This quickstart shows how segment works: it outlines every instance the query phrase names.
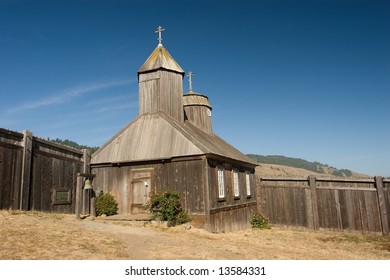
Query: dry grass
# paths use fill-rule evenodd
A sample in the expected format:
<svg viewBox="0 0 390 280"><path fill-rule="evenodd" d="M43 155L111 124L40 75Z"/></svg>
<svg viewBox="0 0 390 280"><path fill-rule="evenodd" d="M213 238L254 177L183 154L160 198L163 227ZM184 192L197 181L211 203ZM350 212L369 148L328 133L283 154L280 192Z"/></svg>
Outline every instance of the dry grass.
<svg viewBox="0 0 390 280"><path fill-rule="evenodd" d="M20 260L27 259L47 259L54 260L59 259L63 260L70 259L122 259L128 257L123 251L122 243L117 239L113 238L107 233L99 233L87 231L82 231L77 224L72 224L65 221L66 215L50 214L45 214L37 212L0 211L0 259L16 259Z"/></svg>
<svg viewBox="0 0 390 280"><path fill-rule="evenodd" d="M351 233L320 231L274 227L269 230L254 229L243 231L216 235L197 229L185 230L180 227L163 230L167 233L171 234L173 243L165 245L161 244L154 251L153 259L177 259L182 257L193 259L260 259L283 260L349 260L390 259L390 236L366 235L355 233Z"/></svg>
<svg viewBox="0 0 390 280"><path fill-rule="evenodd" d="M288 178L286 177L295 178L305 178L311 175L315 176L317 178L339 178L339 177L328 174L319 173L311 171L304 169L291 167L282 165L261 163L256 168L256 173L258 177L267 177ZM353 178L369 178L369 176L353 172Z"/></svg>
<svg viewBox="0 0 390 280"><path fill-rule="evenodd" d="M78 222L73 215L63 215L34 212L0 211L0 259L139 259L285 259L289 260L296 259L351 259L367 260L372 259L390 259L390 236L383 236L354 233L315 231L300 229L291 229L274 227L269 230L262 230L252 229L238 232L222 234L213 234L193 227L189 229L184 226L169 228L147 224L94 220L88 219Z"/></svg>
<svg viewBox="0 0 390 280"><path fill-rule="evenodd" d="M256 167L256 174L260 177L291 177L304 178L313 175L318 177L319 173L316 173L308 170L286 166L279 165L273 164L265 164L261 163L260 165ZM330 177L332 176L327 176Z"/></svg>

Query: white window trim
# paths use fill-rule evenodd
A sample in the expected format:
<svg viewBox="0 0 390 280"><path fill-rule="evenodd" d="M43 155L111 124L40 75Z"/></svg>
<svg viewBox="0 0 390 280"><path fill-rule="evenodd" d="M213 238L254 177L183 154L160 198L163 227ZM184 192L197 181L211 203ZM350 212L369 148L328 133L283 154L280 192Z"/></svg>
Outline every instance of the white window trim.
<svg viewBox="0 0 390 280"><path fill-rule="evenodd" d="M240 193L239 184L239 171L237 169L233 169L233 183L234 195L235 197L239 197Z"/></svg>
<svg viewBox="0 0 390 280"><path fill-rule="evenodd" d="M221 198L225 198L225 193L224 176L224 170L222 166L218 166L218 197Z"/></svg>
<svg viewBox="0 0 390 280"><path fill-rule="evenodd" d="M248 197L251 196L251 191L250 178L250 174L248 173L244 174L246 175L246 193Z"/></svg>

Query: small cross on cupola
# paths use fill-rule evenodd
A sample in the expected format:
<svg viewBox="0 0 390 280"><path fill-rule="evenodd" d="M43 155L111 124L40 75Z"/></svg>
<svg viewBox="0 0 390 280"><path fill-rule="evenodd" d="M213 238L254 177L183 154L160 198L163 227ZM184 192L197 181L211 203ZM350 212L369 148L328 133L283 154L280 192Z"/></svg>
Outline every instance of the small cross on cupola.
<svg viewBox="0 0 390 280"><path fill-rule="evenodd" d="M158 33L158 37L159 45L162 45L162 38L161 33L166 30L164 29L160 26L158 26L157 31L156 29L155 33Z"/></svg>
<svg viewBox="0 0 390 280"><path fill-rule="evenodd" d="M195 73L191 71L189 71L187 75L189 83L189 91L192 92L192 76L196 74Z"/></svg>

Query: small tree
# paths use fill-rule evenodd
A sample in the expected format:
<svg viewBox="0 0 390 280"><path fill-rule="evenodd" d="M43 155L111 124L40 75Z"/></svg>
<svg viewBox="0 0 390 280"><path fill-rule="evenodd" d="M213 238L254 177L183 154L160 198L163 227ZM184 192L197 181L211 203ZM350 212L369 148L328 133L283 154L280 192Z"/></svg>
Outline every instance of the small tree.
<svg viewBox="0 0 390 280"><path fill-rule="evenodd" d="M178 192L170 191L163 191L152 195L149 202L146 207L152 214L153 219L158 219L162 221L167 221L167 226L173 226L189 222L190 220L188 214L182 207L180 201L180 195Z"/></svg>
<svg viewBox="0 0 390 280"><path fill-rule="evenodd" d="M108 216L109 216L117 214L118 206L118 205L115 199L112 194L108 193L104 194L101 190L96 200L96 214L99 216L104 214Z"/></svg>

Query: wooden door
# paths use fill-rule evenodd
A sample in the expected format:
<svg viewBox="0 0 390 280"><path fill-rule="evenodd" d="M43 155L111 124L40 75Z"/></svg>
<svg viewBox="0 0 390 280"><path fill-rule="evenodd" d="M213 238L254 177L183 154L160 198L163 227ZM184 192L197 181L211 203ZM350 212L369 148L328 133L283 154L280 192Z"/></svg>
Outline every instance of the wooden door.
<svg viewBox="0 0 390 280"><path fill-rule="evenodd" d="M150 187L151 182L150 178L145 178L141 179L137 179L132 181L132 195L131 212L132 214L148 212L149 211L145 210L145 206L148 202L149 194L151 186Z"/></svg>

